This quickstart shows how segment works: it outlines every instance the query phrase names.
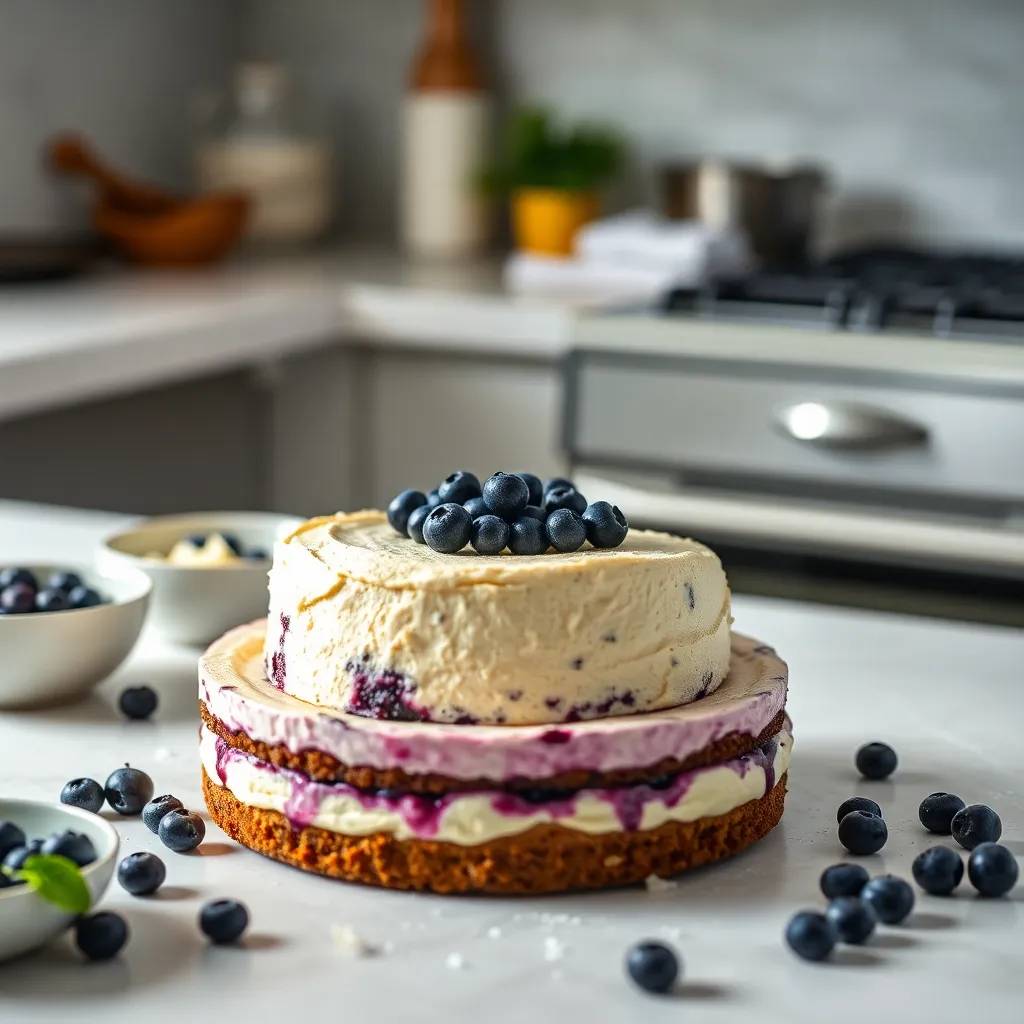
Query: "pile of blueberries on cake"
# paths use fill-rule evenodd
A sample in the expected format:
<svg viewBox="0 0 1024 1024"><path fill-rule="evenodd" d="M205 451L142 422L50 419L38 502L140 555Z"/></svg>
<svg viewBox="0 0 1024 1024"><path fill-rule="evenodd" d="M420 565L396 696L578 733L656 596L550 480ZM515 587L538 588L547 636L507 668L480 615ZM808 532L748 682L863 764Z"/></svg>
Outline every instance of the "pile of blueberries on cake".
<svg viewBox="0 0 1024 1024"><path fill-rule="evenodd" d="M455 553L469 544L481 555L498 555L507 549L514 555L540 555L550 550L571 553L588 541L594 548L614 548L622 543L628 532L627 520L618 508L604 501L589 503L570 481L560 477L542 481L532 473L495 473L482 484L472 472L456 471L428 494L411 489L400 492L388 506L388 521L397 532L442 553Z"/></svg>

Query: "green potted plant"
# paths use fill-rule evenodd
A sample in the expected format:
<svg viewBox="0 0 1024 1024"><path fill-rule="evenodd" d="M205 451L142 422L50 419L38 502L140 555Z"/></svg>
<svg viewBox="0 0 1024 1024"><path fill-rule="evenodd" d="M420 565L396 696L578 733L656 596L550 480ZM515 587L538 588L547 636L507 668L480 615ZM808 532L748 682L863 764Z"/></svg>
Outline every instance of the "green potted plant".
<svg viewBox="0 0 1024 1024"><path fill-rule="evenodd" d="M485 173L483 183L489 191L510 195L513 234L516 246L522 251L549 256L567 256L572 254L574 237L579 228L596 217L600 209L600 190L614 178L624 162L625 147L619 134L603 126L582 124L566 127L556 126L547 110L525 107L514 114L507 125L496 164Z"/></svg>

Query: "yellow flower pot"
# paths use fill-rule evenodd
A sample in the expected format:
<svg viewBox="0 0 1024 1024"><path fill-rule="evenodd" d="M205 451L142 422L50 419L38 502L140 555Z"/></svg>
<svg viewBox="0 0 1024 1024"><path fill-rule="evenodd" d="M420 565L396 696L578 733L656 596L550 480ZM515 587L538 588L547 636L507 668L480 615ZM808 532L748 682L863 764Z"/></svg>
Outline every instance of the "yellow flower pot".
<svg viewBox="0 0 1024 1024"><path fill-rule="evenodd" d="M597 217L599 210L599 199L596 193L567 191L552 189L522 189L512 195L512 222L515 245L521 251L537 255L563 257L572 256L575 236L580 228Z"/></svg>

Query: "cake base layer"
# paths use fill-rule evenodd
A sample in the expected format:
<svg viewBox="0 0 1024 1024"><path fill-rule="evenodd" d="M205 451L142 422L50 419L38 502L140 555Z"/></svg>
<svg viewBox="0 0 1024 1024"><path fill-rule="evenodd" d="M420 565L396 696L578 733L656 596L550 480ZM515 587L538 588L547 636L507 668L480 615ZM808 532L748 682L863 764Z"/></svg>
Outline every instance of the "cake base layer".
<svg viewBox="0 0 1024 1024"><path fill-rule="evenodd" d="M272 745L252 739L243 732L231 730L212 714L201 700L200 713L204 725L231 747L281 768L301 773L321 782L346 784L364 790L390 790L429 795L472 791L486 788L494 783L484 778L460 779L436 774L412 775L399 768L381 769L343 764L329 754L318 750L290 751L285 745ZM709 745L682 758L667 757L652 765L604 772L589 770L564 771L541 780L521 777L503 780L503 788L513 792L534 789L540 784L551 790L572 790L621 786L649 782L653 777L668 776L733 759L762 745L781 731L786 723L786 711L782 709L758 735L734 732L713 741Z"/></svg>
<svg viewBox="0 0 1024 1024"><path fill-rule="evenodd" d="M671 822L650 830L615 832L593 835L552 824L538 825L523 833L472 846L422 839L397 839L386 832L352 837L314 827L295 829L282 813L247 806L203 770L204 796L213 820L232 838L256 852L301 869L346 881L394 889L431 891L443 894L471 893L527 895L623 886L637 883L654 874L664 878L735 855L769 833L783 814L787 775L783 775L766 794L727 813L690 822Z"/></svg>

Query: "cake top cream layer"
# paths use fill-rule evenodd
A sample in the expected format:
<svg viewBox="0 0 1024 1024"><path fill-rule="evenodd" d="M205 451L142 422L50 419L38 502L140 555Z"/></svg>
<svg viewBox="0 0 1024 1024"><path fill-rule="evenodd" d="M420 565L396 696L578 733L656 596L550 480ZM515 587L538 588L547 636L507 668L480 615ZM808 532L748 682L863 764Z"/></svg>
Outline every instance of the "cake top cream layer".
<svg viewBox="0 0 1024 1024"><path fill-rule="evenodd" d="M612 549L596 549L587 545L576 552L523 556L509 554L483 556L468 547L454 554L441 553L394 532L382 511L368 510L308 520L284 541L304 545L323 565L342 576L393 589L415 588L440 590L479 584L504 585L525 585L559 574L612 571L625 573L645 563L685 559L696 582L700 582L705 562L707 575L723 576L718 556L699 542L660 532L631 529L622 545Z"/></svg>

